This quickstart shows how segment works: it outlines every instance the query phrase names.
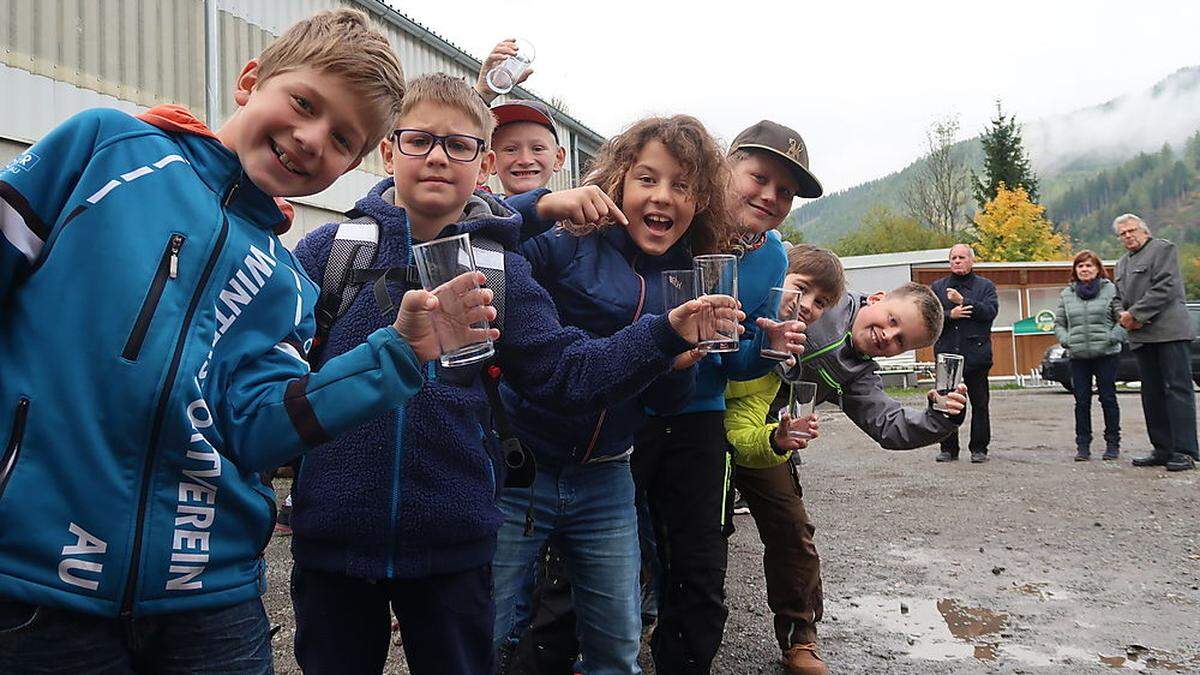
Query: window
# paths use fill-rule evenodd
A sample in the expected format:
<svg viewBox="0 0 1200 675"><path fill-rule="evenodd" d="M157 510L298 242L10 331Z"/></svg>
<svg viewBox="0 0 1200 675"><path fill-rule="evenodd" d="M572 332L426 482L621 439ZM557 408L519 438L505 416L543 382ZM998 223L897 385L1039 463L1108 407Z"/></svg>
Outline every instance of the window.
<svg viewBox="0 0 1200 675"><path fill-rule="evenodd" d="M1010 330L1014 323L1027 315L1022 308L1020 288L997 288L998 300L998 313L993 325L993 330Z"/></svg>
<svg viewBox="0 0 1200 675"><path fill-rule="evenodd" d="M1037 287L1027 289L1028 297L1028 310L1022 318L1035 315L1042 310L1048 310L1052 312L1056 309L1062 286L1057 287Z"/></svg>

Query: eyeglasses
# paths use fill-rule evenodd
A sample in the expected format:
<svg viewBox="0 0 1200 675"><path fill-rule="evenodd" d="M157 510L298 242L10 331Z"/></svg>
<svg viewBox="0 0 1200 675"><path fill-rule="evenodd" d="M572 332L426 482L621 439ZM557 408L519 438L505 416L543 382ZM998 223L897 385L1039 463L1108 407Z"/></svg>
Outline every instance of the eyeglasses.
<svg viewBox="0 0 1200 675"><path fill-rule="evenodd" d="M470 162L477 158L485 145L484 139L462 134L452 134L441 136L417 129L398 129L393 132L397 148L401 154L414 157L427 157L436 145L441 145L447 157L451 160L459 162Z"/></svg>

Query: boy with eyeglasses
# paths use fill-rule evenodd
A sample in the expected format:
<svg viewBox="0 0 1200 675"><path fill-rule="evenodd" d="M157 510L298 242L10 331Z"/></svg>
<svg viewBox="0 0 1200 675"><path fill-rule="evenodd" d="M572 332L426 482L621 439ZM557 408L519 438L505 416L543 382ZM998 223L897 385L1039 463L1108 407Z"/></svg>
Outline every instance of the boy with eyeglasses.
<svg viewBox="0 0 1200 675"><path fill-rule="evenodd" d="M484 364L445 369L436 360L425 364L423 385L408 402L314 450L301 467L295 492L292 593L297 622L295 655L305 673L381 673L390 642L389 604L397 616L410 672L484 674L493 672L491 566L502 516L495 503L503 466L481 377ZM592 339L582 330L560 326L550 295L533 280L528 263L515 251L523 218L510 205L474 187L495 160L486 142L496 121L482 100L462 81L437 72L410 81L394 131L380 146L389 175L358 203L352 215L378 224L378 247L371 269L410 270L412 244L464 233L501 245L504 273L504 319L496 345L496 363L512 385L536 400L574 410L598 410L634 395L670 368L674 356L692 347L681 335L695 334L698 314L708 300L692 302L666 316L646 317L606 339ZM383 318L374 293L357 291L345 312L332 325L325 347L313 366L357 346ZM300 241L295 253L310 276L321 280L340 228L337 223L321 227ZM599 190L579 188L541 199L534 208L539 219L570 219L586 200L607 199ZM401 282L387 284L393 300L405 289ZM732 298L715 310L736 315ZM622 217L609 200L603 212Z"/></svg>

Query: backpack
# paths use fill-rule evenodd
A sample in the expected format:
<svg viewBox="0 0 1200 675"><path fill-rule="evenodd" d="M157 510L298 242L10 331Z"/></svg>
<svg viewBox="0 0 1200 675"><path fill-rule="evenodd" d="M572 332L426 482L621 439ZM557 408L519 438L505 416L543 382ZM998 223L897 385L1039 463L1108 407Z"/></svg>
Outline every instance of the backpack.
<svg viewBox="0 0 1200 675"><path fill-rule="evenodd" d="M422 288L416 265L387 268L372 268L378 247L380 225L370 217L361 216L339 224L327 260L315 309L316 330L309 356L310 363L315 361L323 349L335 321L346 312L363 286L370 284L378 307L384 316L394 316L400 303L393 303L387 289L387 281L402 282L405 291ZM494 357L484 363L480 376L491 409L494 431L500 442L505 468L504 487L531 487L536 470L532 453L525 451L512 429L499 395L499 381L502 373ZM484 237L471 236L470 240L477 269L486 276L488 286L494 293L493 304L498 314L492 324L503 331L505 315L505 282L504 249L499 243Z"/></svg>

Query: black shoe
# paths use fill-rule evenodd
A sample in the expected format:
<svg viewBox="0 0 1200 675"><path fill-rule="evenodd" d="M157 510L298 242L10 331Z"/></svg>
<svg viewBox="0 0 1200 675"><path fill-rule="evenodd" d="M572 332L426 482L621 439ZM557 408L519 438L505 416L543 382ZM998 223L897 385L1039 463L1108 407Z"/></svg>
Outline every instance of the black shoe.
<svg viewBox="0 0 1200 675"><path fill-rule="evenodd" d="M1074 461L1078 462L1089 461L1090 459L1090 451L1086 450L1078 450L1076 455L1074 457Z"/></svg>
<svg viewBox="0 0 1200 675"><path fill-rule="evenodd" d="M952 454L947 451L941 451L934 460L937 462L944 462L957 461L958 458L957 454Z"/></svg>
<svg viewBox="0 0 1200 675"><path fill-rule="evenodd" d="M1195 462L1193 458L1188 455L1181 453L1173 453L1165 464L1167 471L1178 471L1191 470L1195 469Z"/></svg>
<svg viewBox="0 0 1200 675"><path fill-rule="evenodd" d="M1117 460L1120 454L1119 449L1115 448L1108 448L1105 452L1102 457L1103 460Z"/></svg>
<svg viewBox="0 0 1200 675"><path fill-rule="evenodd" d="M1131 460L1131 464L1136 467L1164 466L1168 463L1168 458L1161 455L1152 454L1147 456L1135 457Z"/></svg>
<svg viewBox="0 0 1200 675"><path fill-rule="evenodd" d="M988 461L988 454L981 452L972 452L971 455L971 463L983 463Z"/></svg>

